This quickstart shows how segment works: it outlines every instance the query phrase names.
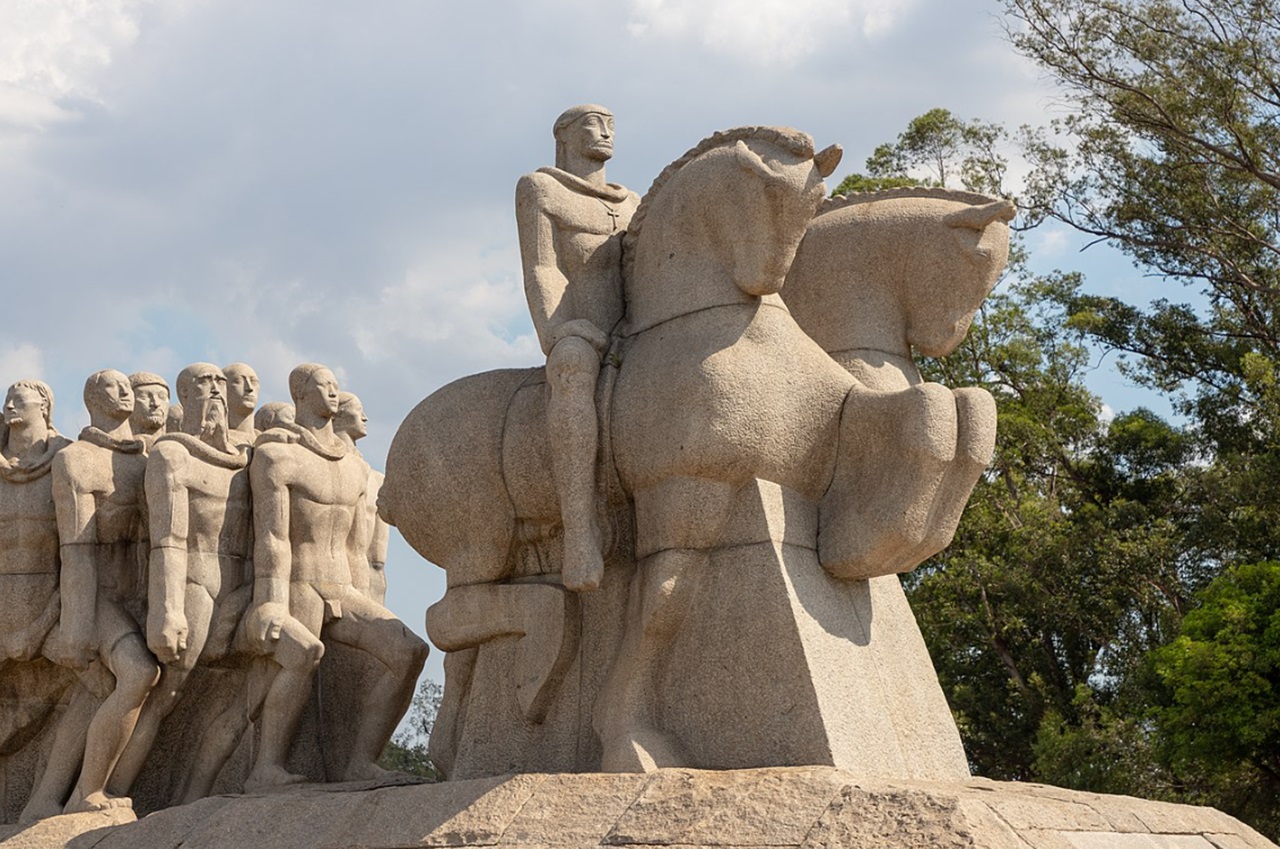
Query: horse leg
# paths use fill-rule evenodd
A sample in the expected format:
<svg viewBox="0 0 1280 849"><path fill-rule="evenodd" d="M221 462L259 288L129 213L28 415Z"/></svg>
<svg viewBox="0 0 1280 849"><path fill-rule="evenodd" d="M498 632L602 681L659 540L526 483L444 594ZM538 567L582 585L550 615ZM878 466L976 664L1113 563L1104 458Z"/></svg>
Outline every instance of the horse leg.
<svg viewBox="0 0 1280 849"><path fill-rule="evenodd" d="M955 459L946 472L931 510L927 534L920 547L913 552L910 559L920 563L949 545L975 485L991 461L995 446L997 411L991 394L980 388L970 387L954 390L957 413L957 433Z"/></svg>
<svg viewBox="0 0 1280 849"><path fill-rule="evenodd" d="M722 482L690 478L674 478L636 495L637 551L641 558L631 585L622 640L593 712L593 724L603 745L602 770L608 772L647 772L664 767L688 765L677 741L658 727L656 697L669 653L686 619L699 575L704 571L732 506L736 487Z"/></svg>

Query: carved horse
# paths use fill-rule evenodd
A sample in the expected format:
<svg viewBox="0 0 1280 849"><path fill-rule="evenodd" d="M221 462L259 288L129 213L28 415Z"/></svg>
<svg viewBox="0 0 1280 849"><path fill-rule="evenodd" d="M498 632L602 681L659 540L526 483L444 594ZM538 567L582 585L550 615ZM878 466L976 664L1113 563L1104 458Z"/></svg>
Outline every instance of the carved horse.
<svg viewBox="0 0 1280 849"><path fill-rule="evenodd" d="M968 498L939 483L970 439L963 423L974 406L940 385L918 384L891 393L865 388L799 326L778 294L823 193L822 179L835 166L829 153L815 155L809 137L788 129L746 128L713 135L668 167L656 181L631 222L625 245L628 313L623 339L615 351L616 385L605 399L602 454L616 470L615 509L634 503L636 572L622 645L594 711L606 770L647 769L684 762L677 746L657 729L653 693L665 646L680 627L690 594L687 585L718 543L738 490L755 479L770 480L819 511L822 566L838 577L861 578L907 570L917 563L873 561L885 545L868 537L867 513L898 517L871 525L919 553L939 493ZM450 591L428 614L428 630L441 649L459 653L499 634L523 634L532 658L551 638L534 633L564 603L551 585L497 585L517 572L537 528L555 525L559 510L549 478L539 370L508 370L465 378L435 392L407 417L392 445L379 510L423 556L447 569ZM562 651L527 669L515 688L529 718L536 718ZM868 429L896 460L889 475L866 452ZM923 472L925 487L909 486Z"/></svg>

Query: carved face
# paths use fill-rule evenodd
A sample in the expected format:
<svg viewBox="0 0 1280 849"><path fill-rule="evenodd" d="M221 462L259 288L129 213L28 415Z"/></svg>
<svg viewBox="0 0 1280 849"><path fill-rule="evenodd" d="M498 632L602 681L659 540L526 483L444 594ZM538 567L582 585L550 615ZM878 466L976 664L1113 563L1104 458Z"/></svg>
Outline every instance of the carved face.
<svg viewBox="0 0 1280 849"><path fill-rule="evenodd" d="M328 368L321 368L310 375L306 388L302 394L299 405L304 407L311 413L326 419L332 418L337 414L339 407L339 387L336 378Z"/></svg>
<svg viewBox="0 0 1280 849"><path fill-rule="evenodd" d="M3 410L4 418L4 423L10 427L18 427L27 426L45 420L46 412L44 408L45 401L36 390L26 387L11 387L7 394Z"/></svg>
<svg viewBox="0 0 1280 849"><path fill-rule="evenodd" d="M228 378L218 370L210 368L201 370L190 376L189 388L186 390L187 394L186 403L193 404L213 398L221 398L225 400L228 395Z"/></svg>
<svg viewBox="0 0 1280 849"><path fill-rule="evenodd" d="M258 376L253 370L246 367L229 367L226 372L227 382L225 395L229 406L233 411L245 415L253 412L258 403L260 382Z"/></svg>
<svg viewBox="0 0 1280 849"><path fill-rule="evenodd" d="M91 397L90 412L96 411L112 419L121 420L130 418L134 412L134 395L128 377L121 372L115 371L100 372Z"/></svg>
<svg viewBox="0 0 1280 849"><path fill-rule="evenodd" d="M166 387L156 384L138 386L134 396L132 420L135 431L152 433L161 430L166 422L170 401L169 391Z"/></svg>
<svg viewBox="0 0 1280 849"><path fill-rule="evenodd" d="M586 159L603 162L611 158L613 154L614 122L613 116L599 113L590 113L583 116L562 131L564 144L571 152Z"/></svg>
<svg viewBox="0 0 1280 849"><path fill-rule="evenodd" d="M338 413L334 416L334 427L336 431L350 435L353 440L359 440L368 434L367 417L359 399L351 399L340 406Z"/></svg>

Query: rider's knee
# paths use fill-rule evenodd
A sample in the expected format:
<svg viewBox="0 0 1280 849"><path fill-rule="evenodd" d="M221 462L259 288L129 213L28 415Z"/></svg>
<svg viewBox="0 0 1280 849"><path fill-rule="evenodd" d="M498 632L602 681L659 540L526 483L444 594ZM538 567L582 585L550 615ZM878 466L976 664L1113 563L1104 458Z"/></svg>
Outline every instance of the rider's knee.
<svg viewBox="0 0 1280 849"><path fill-rule="evenodd" d="M593 391L600 367L600 360L595 348L582 337L571 336L560 340L552 350L547 360L547 376L554 389L586 387Z"/></svg>

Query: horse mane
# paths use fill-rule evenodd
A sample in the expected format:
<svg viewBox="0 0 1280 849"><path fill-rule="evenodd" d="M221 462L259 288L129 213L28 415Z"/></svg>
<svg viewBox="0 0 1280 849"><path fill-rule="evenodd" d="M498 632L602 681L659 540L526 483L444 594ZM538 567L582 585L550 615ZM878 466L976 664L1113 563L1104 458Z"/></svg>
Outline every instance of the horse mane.
<svg viewBox="0 0 1280 849"><path fill-rule="evenodd" d="M638 238L652 201L672 176L690 162L710 150L739 141L761 140L777 146L803 158L812 158L815 154L813 139L807 133L789 128L762 126L745 126L717 132L704 139L661 171L641 200L631 218L623 238L623 267L624 279L630 279L635 255L634 246Z"/></svg>
<svg viewBox="0 0 1280 849"><path fill-rule="evenodd" d="M938 187L910 186L867 192L857 192L833 196L822 201L817 210L815 216L847 207L878 201L908 198L928 198L954 201L971 205L982 205L1000 200L1000 198L965 190Z"/></svg>

